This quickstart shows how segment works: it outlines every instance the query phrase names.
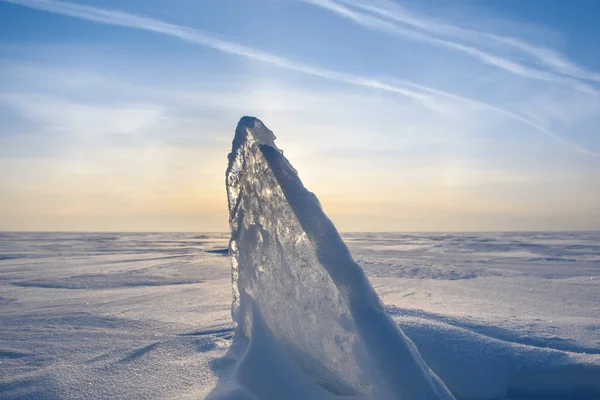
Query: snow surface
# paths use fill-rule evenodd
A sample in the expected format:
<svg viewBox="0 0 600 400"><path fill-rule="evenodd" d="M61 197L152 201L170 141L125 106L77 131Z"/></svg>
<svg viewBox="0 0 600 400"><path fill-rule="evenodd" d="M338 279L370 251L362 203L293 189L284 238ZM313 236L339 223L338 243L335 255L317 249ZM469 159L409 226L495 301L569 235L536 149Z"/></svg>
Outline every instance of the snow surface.
<svg viewBox="0 0 600 400"><path fill-rule="evenodd" d="M231 349L233 330L231 319L231 268L229 258L215 251L227 249L229 234L164 234L0 233L0 399L99 399L116 398L181 399L220 398L237 386L232 377L238 349ZM366 234L343 235L356 261L361 264L389 313L416 345L428 364L460 398L493 398L519 395L529 387L535 398L548 399L564 393L563 399L574 398L568 389L592 392L581 398L599 399L597 388L589 384L599 382L600 346L600 233L411 234ZM236 398L245 398L240 389ZM452 369L440 368L446 362Z"/></svg>

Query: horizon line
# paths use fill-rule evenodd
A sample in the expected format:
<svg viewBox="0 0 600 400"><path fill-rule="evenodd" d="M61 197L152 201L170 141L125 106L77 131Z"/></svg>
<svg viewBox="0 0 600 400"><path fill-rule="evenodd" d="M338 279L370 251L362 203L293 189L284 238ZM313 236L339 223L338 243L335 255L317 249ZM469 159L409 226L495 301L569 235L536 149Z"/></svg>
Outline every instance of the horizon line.
<svg viewBox="0 0 600 400"><path fill-rule="evenodd" d="M600 233L600 228L596 229L552 229L548 230L538 229L512 230L419 230L387 230L383 231L357 230L352 230L348 231L338 230L339 234L348 234L361 233L370 234L375 233L382 234L405 233L412 233L416 234L421 233ZM13 233L62 233L85 234L104 234L108 233L125 234L155 234L160 233L185 234L228 234L231 232L225 231L180 231L176 230L154 231L122 230L124 231L106 230L38 230L0 230L0 234Z"/></svg>

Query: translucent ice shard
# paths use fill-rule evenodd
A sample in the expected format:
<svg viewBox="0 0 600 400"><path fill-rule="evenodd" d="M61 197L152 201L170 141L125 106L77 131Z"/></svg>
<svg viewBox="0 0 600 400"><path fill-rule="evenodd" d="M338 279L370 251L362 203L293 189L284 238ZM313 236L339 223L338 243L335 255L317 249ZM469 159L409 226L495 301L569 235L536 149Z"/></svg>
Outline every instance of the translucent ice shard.
<svg viewBox="0 0 600 400"><path fill-rule="evenodd" d="M233 297L232 316L237 325L236 336L250 343L237 371L238 382L257 398L326 399L344 396L373 399L452 399L450 392L426 365L413 344L390 318L360 267L353 259L333 224L324 213L317 198L303 186L295 170L274 143L275 136L259 119L244 116L238 124L226 176L231 231L230 252L232 257Z"/></svg>

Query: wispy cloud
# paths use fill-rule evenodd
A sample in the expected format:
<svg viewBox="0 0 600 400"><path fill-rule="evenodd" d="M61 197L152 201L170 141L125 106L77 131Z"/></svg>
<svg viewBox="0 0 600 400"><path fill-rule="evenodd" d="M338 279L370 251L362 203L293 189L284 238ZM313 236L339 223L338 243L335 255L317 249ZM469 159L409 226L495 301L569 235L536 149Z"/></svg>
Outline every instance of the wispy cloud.
<svg viewBox="0 0 600 400"><path fill-rule="evenodd" d="M386 7L354 0L300 0L306 3L323 8L364 27L381 31L410 40L422 42L460 52L479 60L484 63L516 75L528 78L558 83L568 86L580 91L596 95L598 91L595 87L580 81L578 79L600 82L600 75L595 73L586 71L558 54L548 49L534 46L518 39L465 29L449 25L445 25L420 18L408 13L398 6L391 2L385 2ZM502 57L458 40L459 38L471 41L475 39L485 40L487 44L491 42L516 49L532 58L537 62L551 68L546 71L526 65L515 60ZM350 9L341 3L354 7ZM455 40L446 39L454 37Z"/></svg>
<svg viewBox="0 0 600 400"><path fill-rule="evenodd" d="M525 117L500 108L490 104L434 89L405 80L398 80L396 84L391 84L380 80L308 65L296 62L280 56L220 39L198 30L183 26L167 23L156 19L123 12L51 0L1 0L6 2L95 22L132 28L166 35L223 52L266 63L290 70L347 84L394 93L411 98L427 106L434 104L437 98L450 99L483 108L524 124L545 135L579 152L596 156L600 154L582 147L567 140ZM338 4L335 9L352 18L357 18L370 24L374 24L396 30L395 25L372 17L366 19L361 15L346 9ZM324 2L317 0L305 0L313 2L333 4L333 2ZM422 37L417 33L409 33L415 37Z"/></svg>
<svg viewBox="0 0 600 400"><path fill-rule="evenodd" d="M21 93L0 93L0 103L15 110L19 115L30 120L35 121L45 128L47 132L70 133L83 137L95 138L105 134L118 135L129 135L138 134L155 125L160 118L163 111L157 105L139 103L135 104L127 103L108 106L92 105L75 102L56 97Z"/></svg>
<svg viewBox="0 0 600 400"><path fill-rule="evenodd" d="M344 83L392 92L419 100L426 100L426 96L420 93L388 84L377 80L311 66L295 62L286 58L234 43L219 39L201 31L178 25L171 24L155 19L117 11L109 10L63 2L48 0L1 0L3 1L41 10L101 23L139 29L171 36L193 43L212 48L223 52L274 65L291 70Z"/></svg>
<svg viewBox="0 0 600 400"><path fill-rule="evenodd" d="M549 66L558 73L575 78L596 82L600 82L600 74L582 67L578 65L559 53L551 49L530 43L518 38L489 33L438 22L413 13L390 0L381 0L374 2L365 2L361 0L338 0L341 2L398 22L426 31L439 36L451 36L467 40L480 40L488 45L492 42L499 45L508 47L521 52L542 64Z"/></svg>

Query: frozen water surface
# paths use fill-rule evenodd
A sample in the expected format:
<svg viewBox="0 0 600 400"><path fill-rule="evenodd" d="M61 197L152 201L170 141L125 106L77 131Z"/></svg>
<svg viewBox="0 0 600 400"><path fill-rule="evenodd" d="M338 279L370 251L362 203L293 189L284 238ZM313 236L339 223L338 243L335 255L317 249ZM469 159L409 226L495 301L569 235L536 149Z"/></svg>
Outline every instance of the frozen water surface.
<svg viewBox="0 0 600 400"><path fill-rule="evenodd" d="M68 234L2 233L0 243L0 399L56 399L109 398L195 399L207 397L211 390L216 398L235 389L233 374L237 353L231 350L233 327L231 320L231 266L228 257L208 251L227 248L229 234ZM600 241L598 233L543 233L534 235L514 233L504 234L460 234L443 234L444 241L432 234L351 234L343 236L355 259L362 266L389 313L418 348L422 356L452 390L452 380L436 369L436 353L440 347L446 360L459 372L471 365L467 373L477 372L499 381L535 362L560 371L561 366L581 364L596 378L600 351L600 263L588 260ZM468 246L486 240L488 250L502 249L507 241L525 249L539 243L540 251L570 254L571 262L474 256L453 245L458 239ZM470 398L496 398L498 392L507 391L507 385L483 386L479 377L466 375L466 387L481 386L481 395ZM562 237L577 242L580 253L545 241ZM556 398L551 393L528 397L539 399ZM479 360L490 367L480 370L474 362ZM597 394L581 398L598 399ZM383 246L375 253L373 246Z"/></svg>

